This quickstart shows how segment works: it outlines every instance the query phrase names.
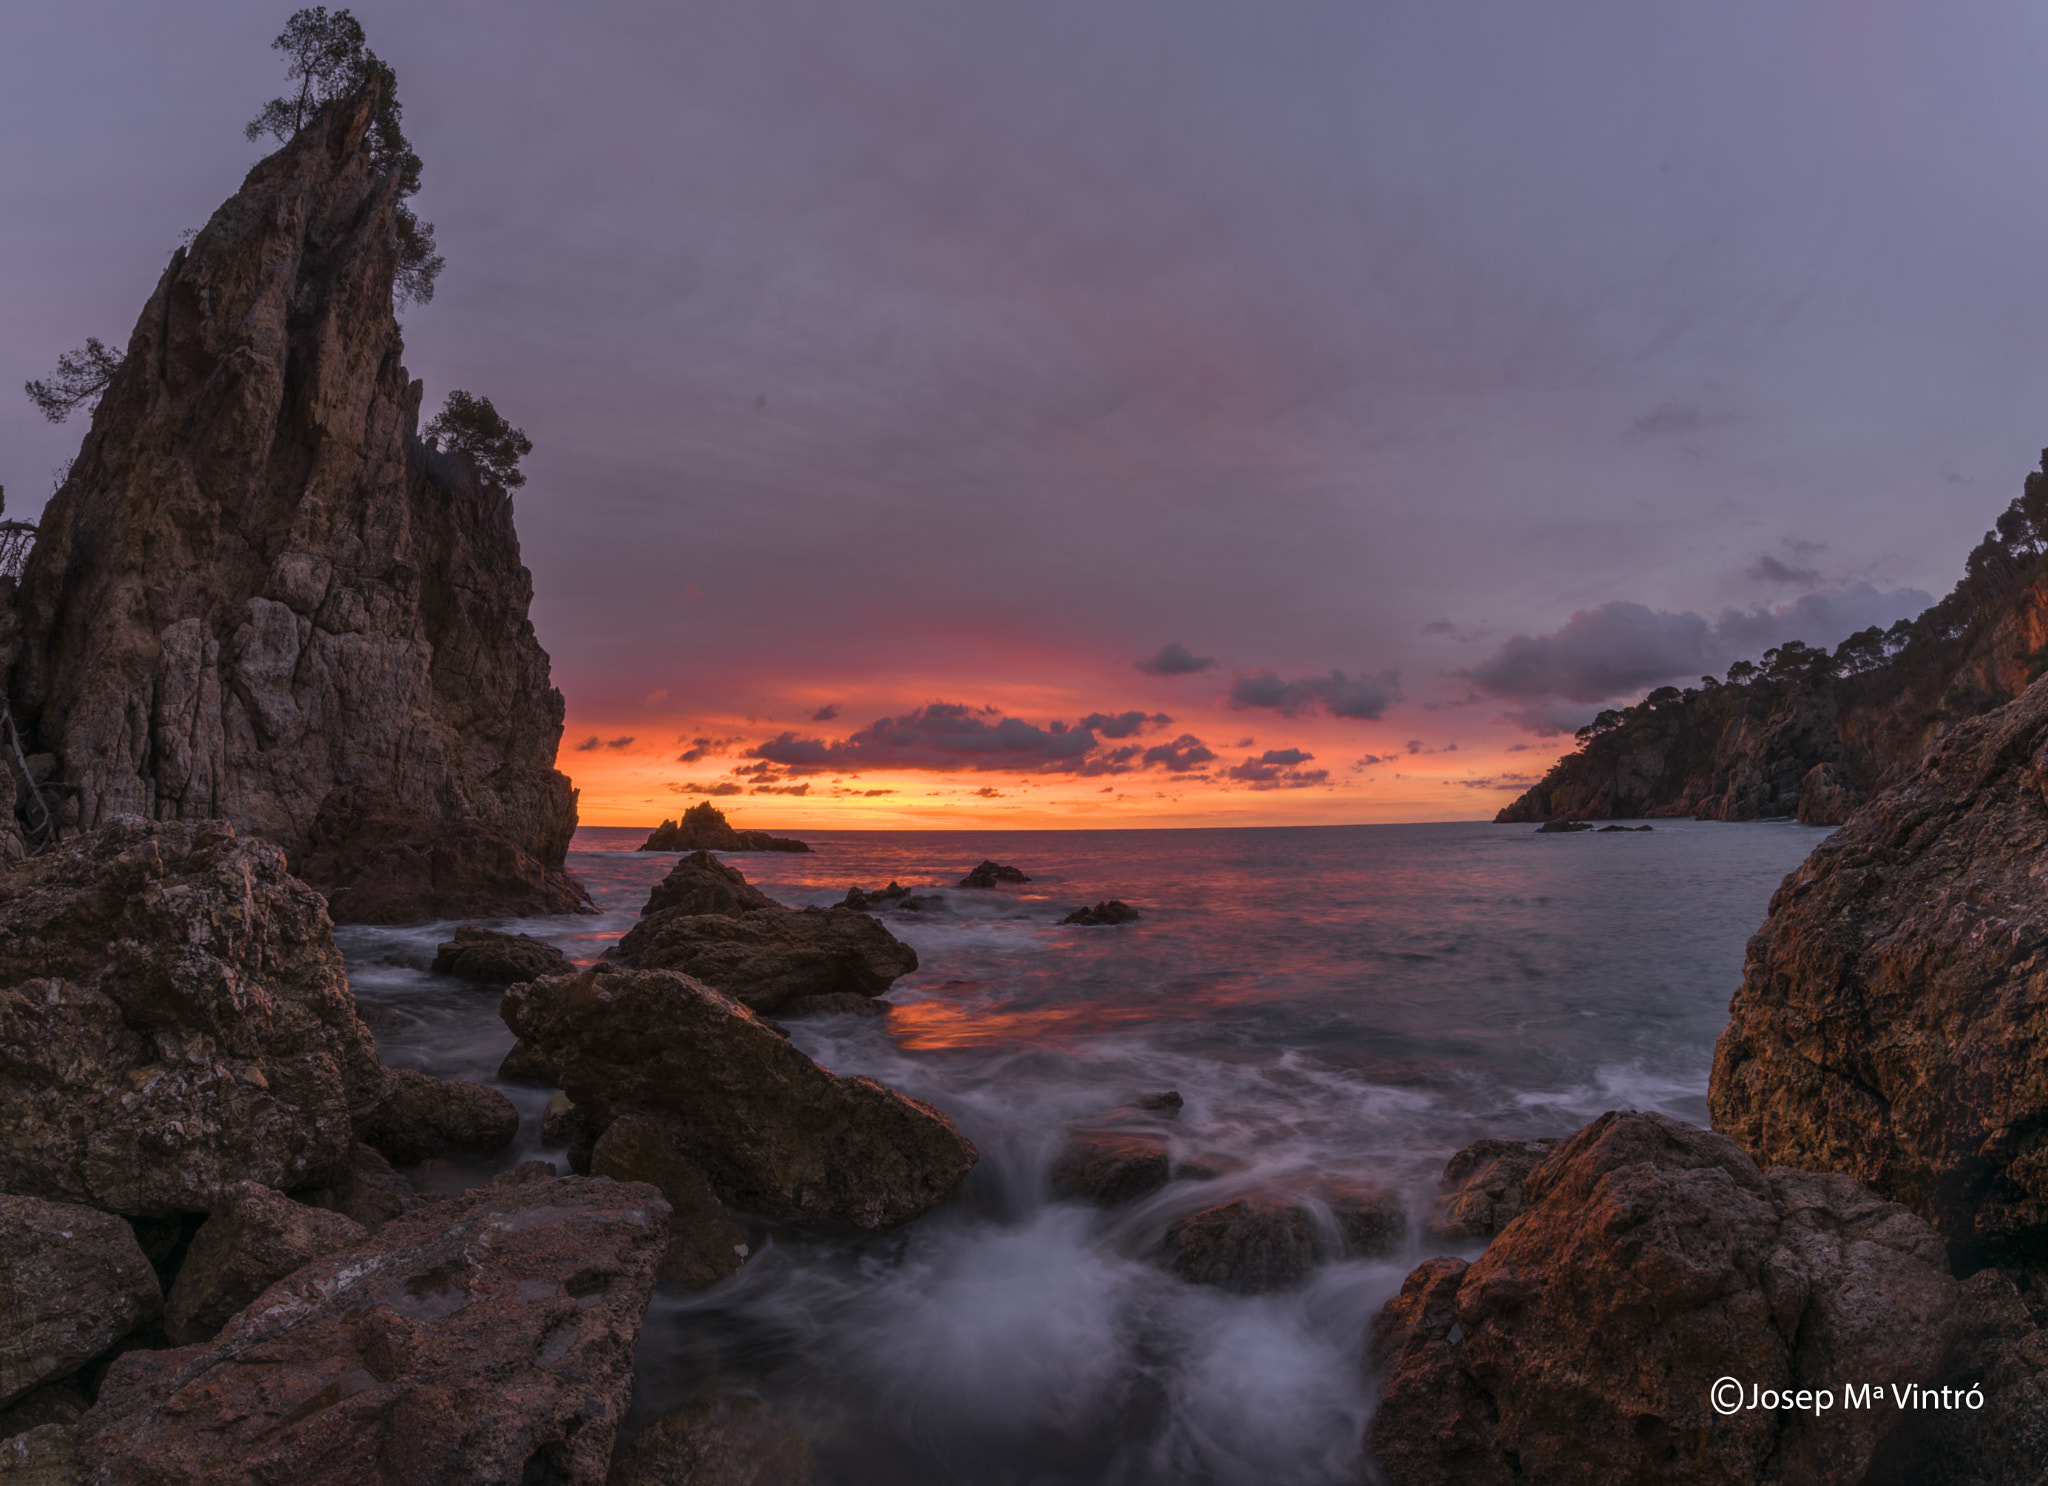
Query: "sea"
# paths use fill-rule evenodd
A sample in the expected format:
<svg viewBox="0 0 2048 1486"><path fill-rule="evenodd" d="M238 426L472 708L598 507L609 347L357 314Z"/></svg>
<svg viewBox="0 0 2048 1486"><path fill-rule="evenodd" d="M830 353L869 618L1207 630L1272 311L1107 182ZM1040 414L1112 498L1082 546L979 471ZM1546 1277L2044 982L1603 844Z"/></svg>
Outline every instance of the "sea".
<svg viewBox="0 0 2048 1486"><path fill-rule="evenodd" d="M722 1393L765 1398L804 1431L833 1486L1221 1486L1356 1482L1375 1392L1367 1351L1372 1319L1411 1268L1436 1252L1478 1252L1426 1239L1422 1219L1446 1158L1478 1138L1570 1134L1607 1109L1647 1109L1704 1124L1711 1052L1773 890L1827 833L1796 824L1656 821L1651 832L1538 835L1530 825L1459 824L1098 831L817 832L809 854L736 854L726 859L778 902L803 907L896 881L938 902L881 917L920 961L888 994L889 1015L789 1020L793 1042L836 1073L869 1075L940 1107L979 1146L981 1160L952 1202L903 1230L864 1237L804 1234L745 1219L753 1256L729 1281L693 1295L657 1290L640 1341L628 1434L675 1406ZM1312 1193L1335 1178L1394 1188L1410 1210L1409 1240L1391 1257L1329 1262L1285 1293L1239 1296L1173 1278L1153 1255L1174 1218L1251 1192ZM512 1039L497 1016L497 995L426 969L453 924L337 930L356 995L388 1064L490 1083ZM1185 1100L1167 1132L1177 1162L1210 1173L1113 1212L1055 1199L1046 1175L1069 1126L1169 1088ZM493 922L589 962L624 933L676 856L637 851L644 830L582 828L568 858L601 913ZM452 1193L522 1159L567 1160L539 1140L544 1091L503 1084L523 1116L516 1143L491 1162L427 1162L415 1180ZM1143 916L1118 927L1062 927L1071 910L1113 897ZM1030 883L980 892L954 885L983 858L1018 866Z"/></svg>

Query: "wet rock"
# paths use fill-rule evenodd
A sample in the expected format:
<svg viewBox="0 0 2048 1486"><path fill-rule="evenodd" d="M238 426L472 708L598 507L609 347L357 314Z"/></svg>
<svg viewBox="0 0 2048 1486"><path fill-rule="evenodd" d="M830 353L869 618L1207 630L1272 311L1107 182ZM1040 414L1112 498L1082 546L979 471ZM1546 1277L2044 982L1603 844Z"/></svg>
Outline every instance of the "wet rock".
<svg viewBox="0 0 2048 1486"><path fill-rule="evenodd" d="M0 875L0 1189L137 1215L209 1210L224 1190L245 1179L284 1189L335 1180L346 1162L353 1119L368 1114L386 1087L371 1034L358 1019L321 898L286 873L283 855L266 843L241 838L225 823L147 822L130 819L73 839Z"/></svg>
<svg viewBox="0 0 2048 1486"><path fill-rule="evenodd" d="M867 999L886 993L896 979L917 969L917 955L873 918L841 907L792 910L778 907L734 917L667 910L641 920L616 946L617 961L632 968L675 970L693 977L763 1013L774 1016L803 998L853 994Z"/></svg>
<svg viewBox="0 0 2048 1486"><path fill-rule="evenodd" d="M1861 802L1860 794L1846 768L1839 763L1823 762L1813 766L1801 779L1796 816L1802 824L1831 826L1843 824Z"/></svg>
<svg viewBox="0 0 2048 1486"><path fill-rule="evenodd" d="M77 1431L82 1476L104 1486L167 1482L290 1481L296 1486L355 1486L359 1483L602 1483L631 1388L632 1360L656 1265L666 1244L667 1206L649 1186L555 1177L531 1162L455 1199L394 1219L359 1246L316 1260L267 1290L207 1345L122 1356Z"/></svg>
<svg viewBox="0 0 2048 1486"><path fill-rule="evenodd" d="M1529 1176L1564 1142L1560 1137L1527 1139L1484 1139L1458 1152L1445 1165L1427 1228L1432 1236L1444 1240L1490 1239L1525 1209L1524 1186Z"/></svg>
<svg viewBox="0 0 2048 1486"><path fill-rule="evenodd" d="M1595 829L1591 822L1576 820L1560 820L1549 820L1538 827L1538 834L1565 833L1572 833L1590 831Z"/></svg>
<svg viewBox="0 0 2048 1486"><path fill-rule="evenodd" d="M1573 1137L1527 1181L1527 1208L1468 1269L1442 1259L1417 1269L1377 1330L1377 1360L1386 1393L1371 1427L1370 1449L1392 1486L1424 1482L1643 1481L1858 1483L1902 1415L1899 1409L1747 1410L1724 1417L1714 1412L1709 1391L1724 1376L1766 1389L1839 1388L1845 1380L1922 1379L1937 1375L1959 1330L1958 1295L1936 1235L1925 1222L1839 1175L1759 1169L1732 1141L1657 1114L1606 1114Z"/></svg>
<svg viewBox="0 0 2048 1486"><path fill-rule="evenodd" d="M51 1422L0 1440L0 1481L9 1486L73 1486L78 1480L74 1425Z"/></svg>
<svg viewBox="0 0 2048 1486"><path fill-rule="evenodd" d="M799 997L788 1002L779 1011L784 1018L836 1015L878 1016L887 1014L891 1009L888 1003L855 993L842 992L829 994Z"/></svg>
<svg viewBox="0 0 2048 1486"><path fill-rule="evenodd" d="M409 1164L445 1155L491 1156L509 1144L518 1131L518 1110L502 1092L474 1082L440 1079L413 1069L392 1069L384 1099L360 1125L360 1139L392 1160Z"/></svg>
<svg viewBox="0 0 2048 1486"><path fill-rule="evenodd" d="M162 1312L162 1298L154 1272L126 1222L119 1217L71 1204L0 1194L0 1345L0 1407L10 1404L39 1385L65 1376Z"/></svg>
<svg viewBox="0 0 2048 1486"><path fill-rule="evenodd" d="M557 1090L551 1097L543 1113L541 1124L541 1138L544 1145L566 1146L566 1156L571 1172L589 1176L592 1172L592 1154L601 1129L561 1091Z"/></svg>
<svg viewBox="0 0 2048 1486"><path fill-rule="evenodd" d="M495 1076L498 1082L529 1086L552 1087L558 1083L556 1072L546 1061L537 1048L529 1044L515 1043L502 1060Z"/></svg>
<svg viewBox="0 0 2048 1486"><path fill-rule="evenodd" d="M1398 1192L1362 1183L1330 1182L1323 1194L1348 1254L1360 1258L1381 1257L1396 1250L1407 1235L1407 1211Z"/></svg>
<svg viewBox="0 0 2048 1486"><path fill-rule="evenodd" d="M694 1290L707 1287L737 1272L749 1254L749 1246L702 1170L682 1156L665 1123L652 1117L628 1114L614 1120L595 1144L590 1163L591 1174L621 1181L643 1181L657 1188L672 1207L669 1243L657 1273L659 1279Z"/></svg>
<svg viewBox="0 0 2048 1486"><path fill-rule="evenodd" d="M788 1418L756 1398L725 1396L690 1404L662 1416L633 1438L616 1456L606 1486L815 1486L820 1479L809 1443Z"/></svg>
<svg viewBox="0 0 2048 1486"><path fill-rule="evenodd" d="M1172 1222L1160 1244L1160 1257L1167 1268L1182 1279L1239 1294L1255 1294L1291 1288L1310 1273L1316 1261L1313 1222L1305 1208L1279 1197L1253 1196L1206 1208Z"/></svg>
<svg viewBox="0 0 2048 1486"><path fill-rule="evenodd" d="M780 907L748 882L739 870L723 864L707 851L698 850L681 858L662 881L653 888L641 914L645 918L671 909L687 915L721 915L737 917L751 911L772 909Z"/></svg>
<svg viewBox="0 0 2048 1486"><path fill-rule="evenodd" d="M1164 1188L1171 1176L1167 1143L1159 1137L1138 1133L1110 1131L1079 1131L1070 1135L1050 1168L1049 1182L1056 1196L1107 1206L1133 1200Z"/></svg>
<svg viewBox="0 0 2048 1486"><path fill-rule="evenodd" d="M959 881L958 886L963 888L990 889L1004 883L1015 884L1028 883L1031 879L1018 868L985 859Z"/></svg>
<svg viewBox="0 0 2048 1486"><path fill-rule="evenodd" d="M431 967L435 972L482 984L506 985L568 971L571 965L557 948L524 934L513 935L464 924L456 929L454 938L439 945Z"/></svg>
<svg viewBox="0 0 2048 1486"><path fill-rule="evenodd" d="M553 767L564 707L528 618L532 582L521 562L510 502L463 460L431 452L415 437L422 387L408 379L392 303L398 186L365 147L375 96L334 104L254 169L187 247L176 250L141 315L64 484L47 505L15 599L22 632L10 679L13 716L36 751L53 755L66 804L88 831L123 815L189 821L220 818L279 847L345 922L559 911L579 896L560 869L576 821L574 789Z"/></svg>
<svg viewBox="0 0 2048 1486"><path fill-rule="evenodd" d="M380 1152L358 1141L351 1146L345 1166L332 1186L302 1189L292 1194L294 1201L340 1214L372 1231L394 1218L440 1199L434 1196L416 1191Z"/></svg>
<svg viewBox="0 0 2048 1486"><path fill-rule="evenodd" d="M165 1302L165 1330L171 1343L183 1345L206 1340L271 1284L313 1260L361 1242L367 1235L366 1228L341 1214L296 1202L257 1183L243 1183L230 1190L199 1230Z"/></svg>
<svg viewBox="0 0 2048 1486"><path fill-rule="evenodd" d="M667 1122L682 1155L702 1167L722 1199L741 1210L799 1224L872 1230L908 1222L949 1197L979 1155L939 1110L864 1078L839 1077L820 1067L738 1002L681 973L601 967L578 976L552 978L509 990L499 1009L508 1026L559 1074L559 1086L600 1126L633 1112L658 1116Z"/></svg>
<svg viewBox="0 0 2048 1486"><path fill-rule="evenodd" d="M1185 1101L1179 1091L1168 1090L1141 1094L1134 1101L1137 1108L1169 1119L1177 1118L1184 1106Z"/></svg>
<svg viewBox="0 0 2048 1486"><path fill-rule="evenodd" d="M1138 911L1119 900L1111 899L1074 911L1061 920L1061 925L1096 926L1116 925L1135 921L1142 916Z"/></svg>
<svg viewBox="0 0 2048 1486"><path fill-rule="evenodd" d="M1819 846L1774 894L1768 920L1749 944L1743 981L1716 1049L1709 1099L1714 1124L1761 1161L1846 1173L1928 1218L1942 1234L1961 1273L1995 1262L2034 1264L2048 1243L2048 1146L2041 1141L2048 1100L2048 1029L2041 944L2048 935L2048 898L2040 874L2048 849L2048 685L2036 683L2016 702L1955 728L1901 785L1882 794Z"/></svg>
<svg viewBox="0 0 2048 1486"><path fill-rule="evenodd" d="M911 896L911 891L892 880L886 887L870 893L857 886L850 887L841 906L860 911L873 911L897 905Z"/></svg>
<svg viewBox="0 0 2048 1486"><path fill-rule="evenodd" d="M646 851L766 851L809 852L811 847L799 840L775 837L764 831L735 831L722 812L706 801L686 810L679 821L664 820L638 849Z"/></svg>

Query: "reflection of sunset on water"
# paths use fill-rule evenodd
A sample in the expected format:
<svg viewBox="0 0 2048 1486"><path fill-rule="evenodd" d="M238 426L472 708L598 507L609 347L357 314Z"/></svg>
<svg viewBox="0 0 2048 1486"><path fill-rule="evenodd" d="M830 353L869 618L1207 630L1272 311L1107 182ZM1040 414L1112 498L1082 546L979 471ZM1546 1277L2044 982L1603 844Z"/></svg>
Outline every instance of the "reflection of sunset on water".
<svg viewBox="0 0 2048 1486"><path fill-rule="evenodd" d="M940 998L913 1000L894 1005L885 1024L892 1041L905 1052L1024 1044L1054 1046L1127 1027L1155 1024L1179 1016L1198 1016L1210 1008L1192 1003L1153 1003L1145 1005L1110 1005L1085 1002L1048 1006L991 1004L965 996L958 999Z"/></svg>

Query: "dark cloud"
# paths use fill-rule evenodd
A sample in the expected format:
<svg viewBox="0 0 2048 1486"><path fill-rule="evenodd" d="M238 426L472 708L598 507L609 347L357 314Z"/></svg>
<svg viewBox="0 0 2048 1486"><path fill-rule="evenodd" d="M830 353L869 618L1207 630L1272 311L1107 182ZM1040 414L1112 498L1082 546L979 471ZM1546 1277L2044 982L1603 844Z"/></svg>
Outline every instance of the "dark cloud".
<svg viewBox="0 0 2048 1486"><path fill-rule="evenodd" d="M706 757L729 748L743 740L739 738L713 738L700 736L689 739L689 747L678 756L678 762L687 764L697 762Z"/></svg>
<svg viewBox="0 0 2048 1486"><path fill-rule="evenodd" d="M1194 656L1179 640L1164 645L1155 655L1133 662L1134 666L1144 673L1161 676L1173 676L1196 673L1217 665L1215 658Z"/></svg>
<svg viewBox="0 0 2048 1486"><path fill-rule="evenodd" d="M840 714L840 709L838 703L828 703L815 711L811 716L810 721L819 723L835 720Z"/></svg>
<svg viewBox="0 0 2048 1486"><path fill-rule="evenodd" d="M607 741L604 746L612 750L623 750L630 747L636 739L629 735L615 738Z"/></svg>
<svg viewBox="0 0 2048 1486"><path fill-rule="evenodd" d="M1170 743L1158 745L1146 750L1143 755L1143 763L1148 767L1160 767L1174 773L1185 773L1199 768L1215 759L1217 755L1191 734L1183 734Z"/></svg>
<svg viewBox="0 0 2048 1486"><path fill-rule="evenodd" d="M596 751L602 746L601 741L597 736L593 735L576 744L574 751L583 752Z"/></svg>
<svg viewBox="0 0 2048 1486"><path fill-rule="evenodd" d="M1392 755L1367 754L1354 761L1349 767L1354 772L1361 772L1368 768L1396 761L1396 757Z"/></svg>
<svg viewBox="0 0 2048 1486"><path fill-rule="evenodd" d="M1783 584L1798 584L1813 585L1821 582L1821 574L1814 568L1789 565L1771 554L1762 554L1746 573L1753 578Z"/></svg>
<svg viewBox="0 0 2048 1486"><path fill-rule="evenodd" d="M985 708L935 702L899 717L882 718L841 740L832 741L785 732L744 752L757 762L735 772L776 769L790 775L887 769L1065 774L1083 777L1130 772L1141 751L1137 744L1105 749L1094 724L1101 721L1103 737L1117 738L1172 721L1163 714L1092 714L1078 728L1056 721L1044 727Z"/></svg>
<svg viewBox="0 0 2048 1486"><path fill-rule="evenodd" d="M1521 790L1536 782L1539 776L1528 774L1502 774L1494 776L1461 779L1454 782L1466 788L1474 790Z"/></svg>
<svg viewBox="0 0 2048 1486"><path fill-rule="evenodd" d="M673 792L689 795L724 796L737 795L744 792L744 787L737 783L725 781L710 784L695 782L674 783L667 787Z"/></svg>
<svg viewBox="0 0 2048 1486"><path fill-rule="evenodd" d="M1224 771L1229 780L1257 789L1300 788L1326 783L1329 777L1327 769L1303 770L1297 766L1312 759L1313 755L1297 748L1267 750L1257 760L1247 756L1243 762Z"/></svg>
<svg viewBox="0 0 2048 1486"><path fill-rule="evenodd" d="M1173 722L1173 718L1163 713L1145 714L1134 710L1113 716L1095 712L1081 719L1079 726L1111 739L1122 739L1153 729L1166 727Z"/></svg>
<svg viewBox="0 0 2048 1486"><path fill-rule="evenodd" d="M1234 677L1229 694L1229 704L1233 710L1272 709L1289 718L1319 709L1339 718L1378 720L1392 703L1402 698L1398 672L1390 669L1375 676L1348 677L1344 672L1334 670L1326 677L1309 677L1286 681L1269 669Z"/></svg>
<svg viewBox="0 0 2048 1486"><path fill-rule="evenodd" d="M1470 642L1479 638L1479 632L1461 628L1448 618L1441 618L1424 624L1421 632L1425 635L1440 635L1462 643Z"/></svg>
<svg viewBox="0 0 2048 1486"><path fill-rule="evenodd" d="M983 786L972 792L977 796L991 799L1004 797L1004 792L989 786Z"/></svg>
<svg viewBox="0 0 2048 1486"><path fill-rule="evenodd" d="M1291 748L1266 750L1257 761L1263 765L1277 765L1291 767L1311 760L1314 756L1300 749Z"/></svg>

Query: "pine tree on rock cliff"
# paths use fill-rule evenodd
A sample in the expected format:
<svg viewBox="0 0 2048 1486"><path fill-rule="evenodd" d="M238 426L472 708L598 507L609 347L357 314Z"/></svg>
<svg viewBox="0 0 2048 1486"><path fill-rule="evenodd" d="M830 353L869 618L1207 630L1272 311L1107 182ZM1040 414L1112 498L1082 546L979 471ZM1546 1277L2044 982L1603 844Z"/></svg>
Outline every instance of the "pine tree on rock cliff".
<svg viewBox="0 0 2048 1486"><path fill-rule="evenodd" d="M61 423L81 407L91 409L105 390L119 366L121 358L111 351L96 337L88 337L82 349L60 354L55 374L48 380L31 380L24 385L30 399L51 423Z"/></svg>
<svg viewBox="0 0 2048 1486"><path fill-rule="evenodd" d="M459 388L449 394L441 411L422 432L428 446L467 458L482 478L503 490L523 486L527 477L517 468L519 460L532 452L533 445L521 429L514 427L498 413L488 397L476 397Z"/></svg>

